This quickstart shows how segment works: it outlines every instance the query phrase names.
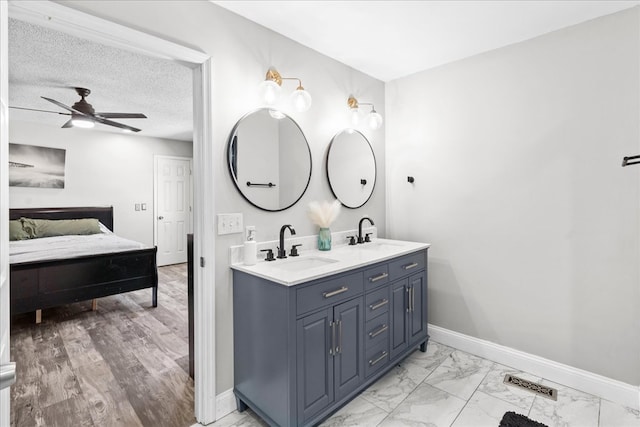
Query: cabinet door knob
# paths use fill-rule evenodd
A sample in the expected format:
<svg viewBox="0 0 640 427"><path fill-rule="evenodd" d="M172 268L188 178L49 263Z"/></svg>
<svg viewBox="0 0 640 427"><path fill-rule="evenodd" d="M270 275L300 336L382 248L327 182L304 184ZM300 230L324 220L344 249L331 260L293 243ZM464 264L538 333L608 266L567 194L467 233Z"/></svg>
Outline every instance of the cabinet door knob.
<svg viewBox="0 0 640 427"><path fill-rule="evenodd" d="M163 216L159 216L158 219L159 220L161 220L165 218Z"/></svg>

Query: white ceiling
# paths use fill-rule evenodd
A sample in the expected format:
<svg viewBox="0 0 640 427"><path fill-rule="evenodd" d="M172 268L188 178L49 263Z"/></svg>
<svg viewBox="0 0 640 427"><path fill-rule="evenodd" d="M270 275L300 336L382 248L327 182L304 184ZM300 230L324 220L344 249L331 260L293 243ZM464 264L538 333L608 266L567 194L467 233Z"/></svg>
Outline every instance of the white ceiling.
<svg viewBox="0 0 640 427"><path fill-rule="evenodd" d="M449 62L520 41L548 32L637 5L640 1L344 1L250 1L238 0L213 2L320 52L381 80L388 81ZM9 105L62 112L60 108L40 97L47 96L69 106L79 99L72 87L88 87L93 93L86 99L99 112L114 112L145 113L149 119L116 119L121 122L142 129L140 135L192 141L192 93L191 70L172 62L120 50L11 18L9 28ZM10 109L11 119L62 126L69 116ZM121 132L116 128L97 124L95 129L110 132Z"/></svg>
<svg viewBox="0 0 640 427"><path fill-rule="evenodd" d="M640 1L514 1L284 1L247 1L243 0L225 1L212 2L380 80L389 81L423 70L538 36L562 28L638 5Z"/></svg>
<svg viewBox="0 0 640 427"><path fill-rule="evenodd" d="M114 119L112 120L142 129L137 135L192 141L193 126L192 111L192 78L190 69L173 62L130 52L99 44L57 31L14 19L9 19L9 105L44 110L66 112L65 110L41 98L45 96L70 106L80 99L73 87L84 87L90 89L92 93L85 99L99 112L144 113L148 119ZM69 116L48 113L10 109L10 119L61 126L68 121ZM122 133L118 128L97 124L95 130Z"/></svg>

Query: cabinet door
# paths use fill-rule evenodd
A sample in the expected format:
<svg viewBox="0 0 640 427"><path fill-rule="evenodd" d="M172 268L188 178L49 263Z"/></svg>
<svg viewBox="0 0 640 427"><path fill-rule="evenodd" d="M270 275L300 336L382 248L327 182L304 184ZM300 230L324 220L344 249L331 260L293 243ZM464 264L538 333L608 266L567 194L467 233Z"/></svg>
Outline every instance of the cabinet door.
<svg viewBox="0 0 640 427"><path fill-rule="evenodd" d="M404 279L391 284L391 324L392 328L391 333L391 359L408 347L408 317L407 313L408 305L408 279Z"/></svg>
<svg viewBox="0 0 640 427"><path fill-rule="evenodd" d="M316 414L334 401L334 358L330 351L334 352L331 347L332 335L333 309L326 309L321 312L305 317L297 321L297 363L298 415L300 423Z"/></svg>
<svg viewBox="0 0 640 427"><path fill-rule="evenodd" d="M363 337L362 335L364 326L363 299L364 298L360 297L334 307L334 321L336 324L336 348L334 360L335 380L335 399L338 400L345 396L355 389L362 381L364 377L363 360L364 356L363 347Z"/></svg>
<svg viewBox="0 0 640 427"><path fill-rule="evenodd" d="M409 277L410 300L409 323L409 344L411 345L426 338L427 334L427 293L426 272L423 272Z"/></svg>

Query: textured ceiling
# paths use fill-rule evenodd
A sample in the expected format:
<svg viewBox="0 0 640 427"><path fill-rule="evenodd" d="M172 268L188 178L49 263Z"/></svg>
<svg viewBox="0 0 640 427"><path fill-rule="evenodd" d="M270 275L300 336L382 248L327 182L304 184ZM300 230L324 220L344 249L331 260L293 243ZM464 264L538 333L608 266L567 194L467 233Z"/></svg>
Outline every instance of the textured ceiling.
<svg viewBox="0 0 640 427"><path fill-rule="evenodd" d="M9 19L9 105L37 109L65 112L63 109L41 98L45 96L70 106L80 99L72 87L85 87L92 91L86 99L98 112L144 113L148 119L113 119L118 122L142 129L137 135L192 141L193 128L192 109L192 72L189 68L170 61L150 57L102 45L56 31L14 19ZM62 126L70 117L56 114L10 109L10 119ZM121 133L118 128L97 124L93 130Z"/></svg>

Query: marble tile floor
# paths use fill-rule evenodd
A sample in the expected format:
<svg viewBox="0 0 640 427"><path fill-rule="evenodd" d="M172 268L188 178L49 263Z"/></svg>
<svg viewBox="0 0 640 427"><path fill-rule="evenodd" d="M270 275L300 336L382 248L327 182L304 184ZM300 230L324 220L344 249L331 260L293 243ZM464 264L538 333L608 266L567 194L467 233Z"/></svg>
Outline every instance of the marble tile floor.
<svg viewBox="0 0 640 427"><path fill-rule="evenodd" d="M513 411L527 416L550 427L640 427L640 412L499 364L431 341L427 353L415 352L401 363L324 422L321 427L365 426L396 427L408 426L451 427L498 427L503 414L508 411ZM558 400L554 401L503 383L503 378L508 373L558 389ZM216 427L250 427L267 425L251 410L242 413L234 412L212 424Z"/></svg>

